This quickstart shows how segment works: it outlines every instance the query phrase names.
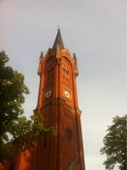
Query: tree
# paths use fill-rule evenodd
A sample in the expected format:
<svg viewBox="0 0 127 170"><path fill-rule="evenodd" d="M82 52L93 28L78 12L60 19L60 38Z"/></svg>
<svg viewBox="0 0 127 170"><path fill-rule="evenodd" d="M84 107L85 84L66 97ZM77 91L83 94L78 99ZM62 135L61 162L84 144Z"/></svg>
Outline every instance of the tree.
<svg viewBox="0 0 127 170"><path fill-rule="evenodd" d="M108 127L107 132L108 132L106 136L105 136L103 140L104 146L105 147L101 148L101 154L106 154L107 158L107 159L104 163L106 169L110 170L114 169L115 165L118 164L120 170L124 170L126 169L127 153L127 115L126 115L122 117L118 116L117 115L114 119L113 117L113 123L112 125Z"/></svg>
<svg viewBox="0 0 127 170"><path fill-rule="evenodd" d="M11 67L7 66L6 65L9 60L8 56L6 55L4 51L0 52L0 162L2 162L6 159L8 159L16 152L18 152L19 148L27 149L28 148L33 144L33 141L37 140L40 136L41 135L53 134L55 129L51 128L47 128L47 130L44 126L44 120L42 116L32 116L29 120L24 116L23 115L23 111L22 104L24 103L25 99L25 95L29 93L28 89L24 83L24 76L16 71L14 71ZM16 147L13 146L15 145Z"/></svg>
<svg viewBox="0 0 127 170"><path fill-rule="evenodd" d="M24 95L29 93L28 89L24 83L24 76L16 71L14 71L11 67L7 66L6 65L6 64L9 60L8 56L6 55L4 51L0 52L0 142L3 140L6 130L8 123L10 123L10 121L12 121L17 118L17 116L22 114L23 112L22 104L24 103L24 99L25 99Z"/></svg>
<svg viewBox="0 0 127 170"><path fill-rule="evenodd" d="M4 139L1 144L0 147L0 162L2 162L5 160L9 159L15 155L16 155L19 150L25 151L25 150L35 146L35 144L36 140L43 136L47 135L51 135L55 134L54 128L50 127L51 128L45 128L44 124L44 120L42 115L34 115L29 119L28 119L24 116L20 116L18 117L9 124L8 123L8 127L5 133Z"/></svg>

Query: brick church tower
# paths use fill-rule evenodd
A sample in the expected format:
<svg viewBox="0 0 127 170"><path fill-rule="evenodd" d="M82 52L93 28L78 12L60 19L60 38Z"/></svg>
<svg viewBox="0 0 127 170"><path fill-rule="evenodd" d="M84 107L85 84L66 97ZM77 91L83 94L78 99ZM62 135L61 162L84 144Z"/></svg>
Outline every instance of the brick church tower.
<svg viewBox="0 0 127 170"><path fill-rule="evenodd" d="M78 75L77 60L75 55L71 55L69 51L66 48L65 50L61 35L59 28L58 30L55 41L52 48L48 50L45 55L42 54L40 58L39 67L38 73L40 77L40 83L38 100L37 107L34 114L41 114L44 116L46 125L48 127L52 126L55 127L57 135L54 137L50 136L45 138L39 143L38 142L38 147L35 160L35 170L85 170L84 162L83 149L81 129L80 116L81 115L78 104L76 82L76 78Z"/></svg>
<svg viewBox="0 0 127 170"><path fill-rule="evenodd" d="M83 150L82 138L80 118L81 113L79 109L77 96L76 79L78 75L77 60L75 54L71 55L69 51L66 48L65 50L61 35L59 28L58 30L55 41L52 48L48 49L48 50L45 54L41 54L40 58L39 65L38 73L40 77L40 82L38 100L36 109L34 111L35 114L42 114L45 120L46 127L54 127L56 130L56 136L45 136L40 139L37 143L37 145L34 151L25 151L25 153L20 153L16 161L14 160L16 166L12 166L11 170L85 170Z"/></svg>

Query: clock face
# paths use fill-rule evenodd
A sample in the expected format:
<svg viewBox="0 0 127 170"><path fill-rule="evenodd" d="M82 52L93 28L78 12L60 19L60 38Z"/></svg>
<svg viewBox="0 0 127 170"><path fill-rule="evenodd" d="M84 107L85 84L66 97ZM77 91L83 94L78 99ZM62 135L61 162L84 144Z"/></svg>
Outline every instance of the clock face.
<svg viewBox="0 0 127 170"><path fill-rule="evenodd" d="M64 91L65 96L68 98L70 98L70 93L68 91Z"/></svg>
<svg viewBox="0 0 127 170"><path fill-rule="evenodd" d="M52 92L53 91L49 90L47 91L45 96L47 97L45 98L49 98L51 96Z"/></svg>

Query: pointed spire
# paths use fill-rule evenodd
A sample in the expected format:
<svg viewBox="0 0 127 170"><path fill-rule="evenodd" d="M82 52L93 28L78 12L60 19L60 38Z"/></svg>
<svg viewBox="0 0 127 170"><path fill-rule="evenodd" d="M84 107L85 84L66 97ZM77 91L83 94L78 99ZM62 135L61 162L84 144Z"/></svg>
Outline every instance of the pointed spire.
<svg viewBox="0 0 127 170"><path fill-rule="evenodd" d="M56 37L52 48L54 50L56 50L57 46L58 44L60 49L64 49L64 46L61 35L60 28L58 28Z"/></svg>

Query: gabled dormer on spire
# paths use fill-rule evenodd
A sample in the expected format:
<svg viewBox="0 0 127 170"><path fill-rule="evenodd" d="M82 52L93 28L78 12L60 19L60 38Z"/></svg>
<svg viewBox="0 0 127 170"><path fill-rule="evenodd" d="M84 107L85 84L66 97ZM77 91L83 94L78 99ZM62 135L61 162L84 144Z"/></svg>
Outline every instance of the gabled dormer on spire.
<svg viewBox="0 0 127 170"><path fill-rule="evenodd" d="M56 50L58 46L61 50L64 49L64 45L62 39L61 33L59 28L58 28L56 37L52 48L54 50Z"/></svg>

